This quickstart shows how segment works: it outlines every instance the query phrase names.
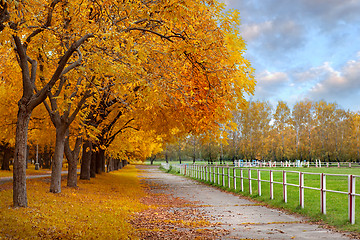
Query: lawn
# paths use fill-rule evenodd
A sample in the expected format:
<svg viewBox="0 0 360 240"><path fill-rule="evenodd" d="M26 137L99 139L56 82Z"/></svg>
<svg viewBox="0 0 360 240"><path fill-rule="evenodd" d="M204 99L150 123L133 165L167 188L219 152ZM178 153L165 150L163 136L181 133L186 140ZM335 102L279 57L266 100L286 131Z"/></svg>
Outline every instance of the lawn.
<svg viewBox="0 0 360 240"><path fill-rule="evenodd" d="M251 188L252 194L250 194L249 179L249 170L244 168L243 173L243 191L241 191L240 168L236 168L236 189L234 189L233 174L233 168L224 168L224 179L222 173L222 169L220 169L220 175L217 174L218 170L215 169L215 184L214 181L214 168L211 166L211 174L209 174L207 183L256 199L272 206L285 209L302 214L309 217L314 221L322 220L329 225L335 226L340 229L360 232L360 197L356 197L356 213L355 218L357 222L353 225L348 222L348 195L345 194L326 192L326 215L321 213L320 196L320 190L304 189L304 208L300 208L299 197L299 186L287 186L287 204L283 199L283 185L274 183L274 199L270 199L270 182L261 182L261 197L258 193L258 180L251 180ZM273 170L273 181L283 183L283 170L291 172L286 173L287 179L287 183L299 185L299 175L298 171L310 173L338 174L334 176L330 175L326 175L326 189L347 192L348 190L348 177L343 175L356 175L360 176L360 168L261 168L261 178L263 180L269 181L270 177L270 170ZM320 188L320 174L304 174L304 186L314 188ZM251 178L257 179L257 169L250 169ZM356 178L357 189L355 193L360 194L360 178ZM228 175L230 174L230 187L229 189Z"/></svg>

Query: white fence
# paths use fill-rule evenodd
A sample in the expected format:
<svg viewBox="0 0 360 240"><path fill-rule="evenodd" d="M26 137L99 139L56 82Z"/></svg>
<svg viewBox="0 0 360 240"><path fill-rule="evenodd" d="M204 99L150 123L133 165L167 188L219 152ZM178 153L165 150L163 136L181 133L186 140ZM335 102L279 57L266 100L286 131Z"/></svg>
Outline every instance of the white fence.
<svg viewBox="0 0 360 240"><path fill-rule="evenodd" d="M293 171L273 170L265 169L243 168L225 166L191 165L183 164L181 165L173 165L174 168L176 166L181 174L198 179L211 182L226 187L236 189L238 188L237 183L240 179L240 190L244 192L244 181L248 182L249 191L250 195L253 194L252 185L253 181L257 182L258 195L262 196L262 182L267 182L269 185L270 199L274 199L274 184L282 185L282 194L284 202L288 203L288 186L293 186L299 188L299 205L304 209L304 189L310 189L319 191L320 195L320 209L323 214L326 214L326 193L328 192L348 195L348 218L351 224L355 224L355 198L360 196L360 194L355 192L356 186L356 179L360 179L360 176L356 175L331 174L323 173L316 173ZM335 176L346 177L347 179L348 191L340 191L332 189L328 189L326 184L327 176ZM318 175L320 180L319 185L320 187L307 186L304 181L304 175ZM298 174L298 184L295 184L287 182L287 176L289 173ZM274 181L274 172L278 172L282 173L282 177L281 181ZM269 179L262 179L261 176L264 171L269 172ZM252 176L252 171L256 171L256 176ZM246 170L247 177L243 177Z"/></svg>
<svg viewBox="0 0 360 240"><path fill-rule="evenodd" d="M317 168L328 167L326 168L333 167L338 167L336 168L345 167L350 167L348 168L356 167L360 167L360 163L350 162L321 162L320 160L316 160L313 162L305 161L307 160L302 161L298 160L294 161L265 161L251 160L253 161L245 160L235 160L234 162L234 166L237 167L313 167Z"/></svg>

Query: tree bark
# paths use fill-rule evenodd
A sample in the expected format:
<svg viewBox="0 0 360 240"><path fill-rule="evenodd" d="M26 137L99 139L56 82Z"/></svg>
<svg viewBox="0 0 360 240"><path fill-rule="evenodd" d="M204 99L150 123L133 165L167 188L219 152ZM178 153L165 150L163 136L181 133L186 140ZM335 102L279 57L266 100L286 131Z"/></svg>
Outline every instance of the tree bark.
<svg viewBox="0 0 360 240"><path fill-rule="evenodd" d="M167 151L165 154L165 159L166 163L169 163Z"/></svg>
<svg viewBox="0 0 360 240"><path fill-rule="evenodd" d="M14 207L27 207L27 201L26 178L26 160L28 128L29 123L31 114L31 111L28 112L21 99L19 103L19 108L17 118L16 137L14 157L13 182L13 199Z"/></svg>
<svg viewBox="0 0 360 240"><path fill-rule="evenodd" d="M41 155L41 161L40 159L41 164L40 164L42 168L46 169L50 169L51 167L51 158L52 152L51 154L51 149L49 146L49 150L47 145L45 145L43 153Z"/></svg>
<svg viewBox="0 0 360 240"><path fill-rule="evenodd" d="M70 187L77 187L77 167L78 159L81 147L82 138L81 137L77 137L73 151L71 151L69 143L69 137L68 135L65 141L65 154L68 161L68 167L67 186Z"/></svg>
<svg viewBox="0 0 360 240"><path fill-rule="evenodd" d="M114 165L114 169L115 171L119 169L119 162L120 162L118 158L117 158L113 160Z"/></svg>
<svg viewBox="0 0 360 240"><path fill-rule="evenodd" d="M52 163L52 170L51 177L50 192L56 193L60 193L61 191L61 179L62 165L64 154L65 138L67 129L66 124L63 124L63 125L56 128L56 141L55 146L54 157Z"/></svg>
<svg viewBox="0 0 360 240"><path fill-rule="evenodd" d="M85 140L83 144L83 151L82 158L80 175L80 179L86 180L90 180L90 170L92 151L92 144L91 140Z"/></svg>
<svg viewBox="0 0 360 240"><path fill-rule="evenodd" d="M3 159L2 163L1 170L6 170L10 171L10 164L11 148L10 149L9 144L6 143L4 146L4 150Z"/></svg>
<svg viewBox="0 0 360 240"><path fill-rule="evenodd" d="M102 174L100 173L105 172L105 150L104 150L99 147L98 151L96 153L96 174Z"/></svg>
<svg viewBox="0 0 360 240"><path fill-rule="evenodd" d="M92 152L91 157L90 172L90 176L91 178L95 178L96 176L96 164L97 152Z"/></svg>

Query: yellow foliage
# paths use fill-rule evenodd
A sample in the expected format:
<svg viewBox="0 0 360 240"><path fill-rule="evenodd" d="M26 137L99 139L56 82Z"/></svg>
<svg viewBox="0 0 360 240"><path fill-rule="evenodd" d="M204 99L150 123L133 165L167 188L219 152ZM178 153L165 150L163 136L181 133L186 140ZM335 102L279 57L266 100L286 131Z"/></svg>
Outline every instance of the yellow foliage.
<svg viewBox="0 0 360 240"><path fill-rule="evenodd" d="M43 182L47 180L34 180L28 181L28 193L31 207L27 208L12 208L12 191L8 190L1 191L0 198L0 236L12 239L121 239L134 238L134 230L128 221L133 213L146 209L146 206L140 203L140 198L145 195L137 177L137 171L134 166L128 166L120 171L114 172L104 175L98 175L97 178L91 181L80 181L77 189L62 187L62 192L58 194L48 193L48 186Z"/></svg>

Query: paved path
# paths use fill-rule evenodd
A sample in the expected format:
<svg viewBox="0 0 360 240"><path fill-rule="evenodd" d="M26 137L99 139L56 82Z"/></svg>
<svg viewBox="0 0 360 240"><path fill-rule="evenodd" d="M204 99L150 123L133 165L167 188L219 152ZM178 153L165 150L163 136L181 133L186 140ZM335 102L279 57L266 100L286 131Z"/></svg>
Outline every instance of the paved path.
<svg viewBox="0 0 360 240"><path fill-rule="evenodd" d="M216 216L213 221L223 223L219 227L230 230L230 234L220 239L327 239L332 240L351 239L344 234L325 229L317 225L308 223L305 218L293 215L287 214L278 210L261 206L240 196L227 193L215 188L184 177L174 175L162 172L156 167L150 166L138 166L143 170L142 177L148 182L160 185L155 191L172 194L174 197L178 197L192 201L197 201L199 210L203 211L210 216Z"/></svg>
<svg viewBox="0 0 360 240"><path fill-rule="evenodd" d="M27 179L44 178L47 177L51 177L51 173L47 173L49 174L33 175L27 175L26 178ZM5 184L3 183L11 182L13 181L13 177L1 177L0 180L0 184ZM61 172L62 176L63 174L67 174L69 172L67 171L63 171Z"/></svg>

